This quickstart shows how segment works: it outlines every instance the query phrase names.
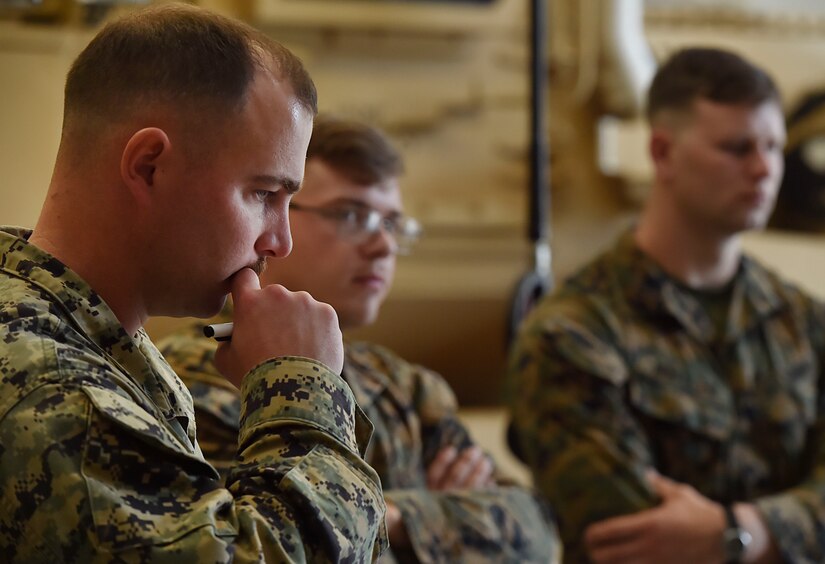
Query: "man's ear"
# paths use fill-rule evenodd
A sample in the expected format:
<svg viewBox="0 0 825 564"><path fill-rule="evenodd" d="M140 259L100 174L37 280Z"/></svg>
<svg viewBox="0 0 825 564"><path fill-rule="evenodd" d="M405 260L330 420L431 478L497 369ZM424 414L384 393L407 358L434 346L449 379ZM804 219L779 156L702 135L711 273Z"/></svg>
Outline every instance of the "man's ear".
<svg viewBox="0 0 825 564"><path fill-rule="evenodd" d="M657 176L667 175L669 171L670 158L673 145L673 141L672 132L666 129L660 128L652 128L649 141L649 153L652 164Z"/></svg>
<svg viewBox="0 0 825 564"><path fill-rule="evenodd" d="M140 201L150 197L156 184L158 167L161 160L168 155L171 149L171 143L168 136L164 130L157 128L152 127L142 129L133 134L126 144L121 157L120 170L122 180L134 197Z"/></svg>

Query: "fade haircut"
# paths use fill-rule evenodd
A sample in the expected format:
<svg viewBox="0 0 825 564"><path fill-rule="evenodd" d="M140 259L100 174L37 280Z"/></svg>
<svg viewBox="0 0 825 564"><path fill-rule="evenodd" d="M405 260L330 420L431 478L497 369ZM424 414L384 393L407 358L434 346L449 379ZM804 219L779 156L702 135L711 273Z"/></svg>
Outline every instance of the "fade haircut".
<svg viewBox="0 0 825 564"><path fill-rule="evenodd" d="M247 90L257 71L271 72L276 80L287 81L299 103L313 116L317 113L317 96L314 84L300 60L282 45L247 25L196 7L179 4L167 4L138 11L106 25L75 60L67 76L64 103L64 128L99 128L128 117L141 108L158 104L169 106L179 112L189 112L202 121L210 121L202 115L209 111L213 120L240 110L245 104Z"/></svg>
<svg viewBox="0 0 825 564"><path fill-rule="evenodd" d="M732 52L713 48L688 48L677 52L664 62L655 75L648 93L647 118L651 123L664 111L687 112L698 98L722 104L756 106L769 101L781 103L780 94L772 78L763 70Z"/></svg>
<svg viewBox="0 0 825 564"><path fill-rule="evenodd" d="M378 129L367 124L330 115L321 114L316 117L311 138L307 152L307 159L317 158L323 161L354 183L362 185L372 185L403 174L403 158L386 135Z"/></svg>

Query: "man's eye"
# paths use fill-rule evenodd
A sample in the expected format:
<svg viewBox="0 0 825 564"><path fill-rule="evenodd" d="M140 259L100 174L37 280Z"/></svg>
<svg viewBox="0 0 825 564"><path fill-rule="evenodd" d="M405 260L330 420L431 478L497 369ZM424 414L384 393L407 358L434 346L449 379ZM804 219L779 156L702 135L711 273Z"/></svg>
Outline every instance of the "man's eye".
<svg viewBox="0 0 825 564"><path fill-rule="evenodd" d="M260 201L264 202L275 196L276 192L271 191L267 190L258 190L254 192Z"/></svg>
<svg viewBox="0 0 825 564"><path fill-rule="evenodd" d="M345 209L347 208L338 210L338 214L342 221L352 225L359 223L359 219L360 215L357 210L353 209Z"/></svg>
<svg viewBox="0 0 825 564"><path fill-rule="evenodd" d="M745 156L750 152L752 148L752 144L748 142L736 142L734 143L728 143L722 145L722 149L732 155L740 157Z"/></svg>

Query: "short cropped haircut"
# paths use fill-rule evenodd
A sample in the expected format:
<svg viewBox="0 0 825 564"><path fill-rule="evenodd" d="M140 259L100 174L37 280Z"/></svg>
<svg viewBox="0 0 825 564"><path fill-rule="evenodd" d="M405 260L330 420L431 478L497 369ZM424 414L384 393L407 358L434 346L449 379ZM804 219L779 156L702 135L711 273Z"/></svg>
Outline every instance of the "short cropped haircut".
<svg viewBox="0 0 825 564"><path fill-rule="evenodd" d="M65 83L64 128L69 122L81 127L115 121L143 107L164 104L181 111L188 110L199 113L214 111L213 118L241 109L245 103L248 88L258 70L271 71L275 78L289 83L298 102L313 116L317 113L317 96L315 86L300 60L286 48L250 26L204 10L182 4L167 4L138 11L107 24L73 62Z"/></svg>
<svg viewBox="0 0 825 564"><path fill-rule="evenodd" d="M755 106L768 101L781 102L780 94L772 78L763 70L732 52L713 48L688 48L677 52L664 62L655 75L648 93L647 118L652 122L660 112L669 110L687 111L698 98L722 104Z"/></svg>
<svg viewBox="0 0 825 564"><path fill-rule="evenodd" d="M402 156L385 134L378 129L367 124L330 115L319 114L315 120L312 134L307 153L307 159L318 158L356 184L371 185L401 175L404 169Z"/></svg>

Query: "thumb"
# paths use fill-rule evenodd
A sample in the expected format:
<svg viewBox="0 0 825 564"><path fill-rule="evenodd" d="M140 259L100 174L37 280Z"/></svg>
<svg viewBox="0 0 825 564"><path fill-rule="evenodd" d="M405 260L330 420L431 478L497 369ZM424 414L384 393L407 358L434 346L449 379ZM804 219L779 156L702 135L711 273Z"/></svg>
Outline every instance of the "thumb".
<svg viewBox="0 0 825 564"><path fill-rule="evenodd" d="M258 277L252 269L247 267L242 269L235 274L231 282L231 291L234 303L235 301L236 304L241 296L251 291L257 290L261 289L260 281Z"/></svg>

